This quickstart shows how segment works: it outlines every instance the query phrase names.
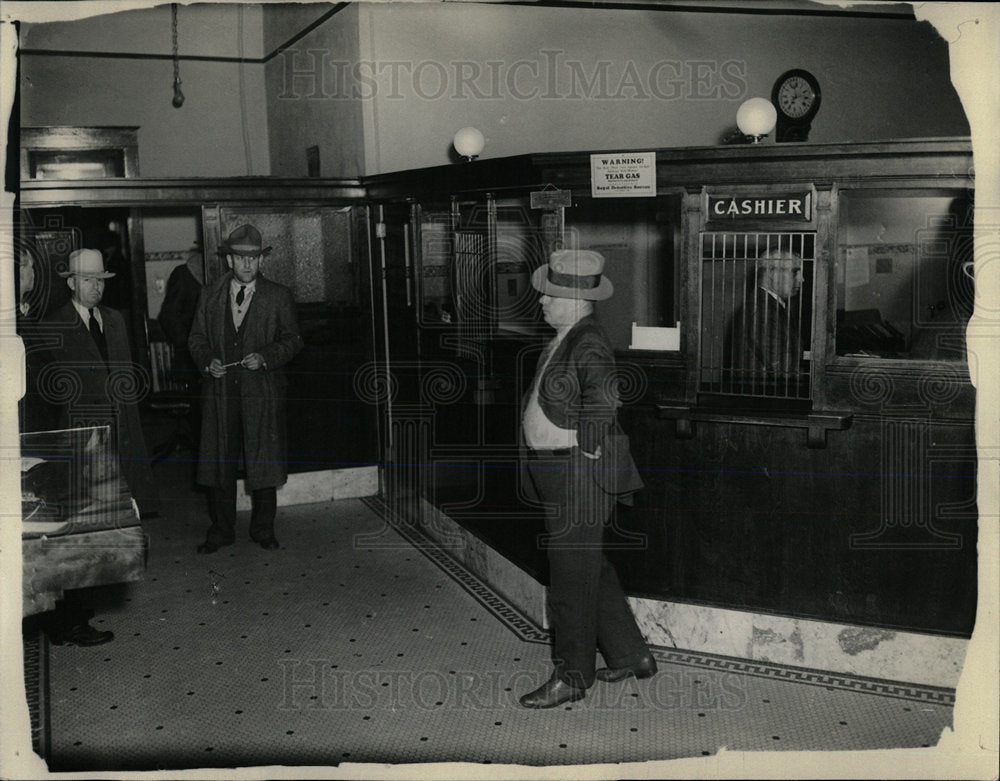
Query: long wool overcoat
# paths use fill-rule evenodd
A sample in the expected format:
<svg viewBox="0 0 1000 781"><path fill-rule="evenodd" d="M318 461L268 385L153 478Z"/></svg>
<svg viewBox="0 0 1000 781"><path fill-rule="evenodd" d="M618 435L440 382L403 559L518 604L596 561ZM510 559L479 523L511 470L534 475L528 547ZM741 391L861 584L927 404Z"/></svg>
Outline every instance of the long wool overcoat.
<svg viewBox="0 0 1000 781"><path fill-rule="evenodd" d="M287 287L258 276L254 294L242 324L243 354L260 353L266 366L254 371L241 370L240 395L247 490L283 485L287 479L287 434L285 408L286 379L283 367L302 349L303 341L298 330L294 303L291 292ZM219 460L226 452L226 425L227 386L225 378L216 379L204 371L215 357L222 359L226 328L225 318L231 318L229 292L232 273L227 273L203 290L189 337L188 346L196 366L203 371L202 402L203 415L197 481L203 485L221 487L222 473Z"/></svg>
<svg viewBox="0 0 1000 781"><path fill-rule="evenodd" d="M117 310L101 305L99 309L108 351L108 363L104 362L97 345L72 303L68 302L47 317L37 328L38 339L47 347L47 364L38 377L39 395L58 409L58 427L108 425L115 433L120 464L130 490L143 512L155 501L148 454L139 415L138 403L149 393L148 375L132 361L125 320Z"/></svg>

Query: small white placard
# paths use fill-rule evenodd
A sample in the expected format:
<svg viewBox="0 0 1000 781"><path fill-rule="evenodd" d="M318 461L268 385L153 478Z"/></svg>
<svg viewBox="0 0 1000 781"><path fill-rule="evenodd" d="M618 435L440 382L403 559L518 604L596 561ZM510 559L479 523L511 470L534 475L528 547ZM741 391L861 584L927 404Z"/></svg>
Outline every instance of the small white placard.
<svg viewBox="0 0 1000 781"><path fill-rule="evenodd" d="M845 283L847 287L860 287L870 284L870 267L868 246L853 246L847 248L845 259Z"/></svg>
<svg viewBox="0 0 1000 781"><path fill-rule="evenodd" d="M639 326L633 321L630 349L677 351L680 349L680 321L676 327L647 327Z"/></svg>
<svg viewBox="0 0 1000 781"><path fill-rule="evenodd" d="M656 157L655 152L591 154L591 165L592 197L651 197L656 195Z"/></svg>

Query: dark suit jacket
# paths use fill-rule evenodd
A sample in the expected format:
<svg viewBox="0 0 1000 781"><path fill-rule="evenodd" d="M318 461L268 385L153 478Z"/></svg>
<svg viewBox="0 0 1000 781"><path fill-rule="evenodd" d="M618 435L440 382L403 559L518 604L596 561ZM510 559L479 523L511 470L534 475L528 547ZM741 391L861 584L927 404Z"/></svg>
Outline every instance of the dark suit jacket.
<svg viewBox="0 0 1000 781"><path fill-rule="evenodd" d="M725 379L749 391L771 395L786 384L795 382L800 368L803 344L799 320L799 296L794 296L783 306L765 290L756 287L749 291L745 301L734 313L728 327L723 349L722 365ZM808 317L804 310L801 317Z"/></svg>
<svg viewBox="0 0 1000 781"><path fill-rule="evenodd" d="M59 426L108 425L117 433L118 454L129 488L142 510L145 501L153 499L148 456L137 405L148 393L148 374L132 362L125 320L118 311L104 306L99 306L108 353L108 364L104 363L102 356L89 331L72 303L68 302L46 318L38 327L40 337L48 346L48 360L38 376L39 395L59 408Z"/></svg>
<svg viewBox="0 0 1000 781"><path fill-rule="evenodd" d="M241 373L239 386L242 415L247 488L251 490L283 484L287 478L287 442L285 412L285 394L287 383L283 368L302 348L303 341L299 334L292 294L287 287L258 276L253 297L240 328L244 354L256 352L263 356L266 366L254 371L233 367L226 371ZM224 476L219 461L226 453L227 387L226 378L214 378L203 372L215 357L222 359L226 335L226 318L232 318L229 298L230 272L203 289L188 342L192 358L203 373L201 446L197 477L200 484L219 487Z"/></svg>
<svg viewBox="0 0 1000 781"><path fill-rule="evenodd" d="M47 346L39 334L41 326L31 310L26 316L18 308L16 322L17 332L22 341L25 353L25 393L19 403L20 423L20 432L44 431L58 427L57 410L39 395L38 375L51 360Z"/></svg>
<svg viewBox="0 0 1000 781"><path fill-rule="evenodd" d="M165 297L157 318L169 342L174 348L173 374L175 378L186 385L193 384L197 387L198 373L188 350L188 339L201 291L202 285L192 274L185 263L173 269L167 283Z"/></svg>
<svg viewBox="0 0 1000 781"><path fill-rule="evenodd" d="M621 403L619 399L613 350L608 339L592 314L583 318L574 325L559 344L538 384L539 405L547 417L558 427L576 429L578 445L587 453L601 452L601 457L592 463L594 480L607 493L629 495L644 485L631 456L628 438L618 423L616 412ZM544 352L535 371L541 368ZM522 405L522 414L527 402L527 394Z"/></svg>

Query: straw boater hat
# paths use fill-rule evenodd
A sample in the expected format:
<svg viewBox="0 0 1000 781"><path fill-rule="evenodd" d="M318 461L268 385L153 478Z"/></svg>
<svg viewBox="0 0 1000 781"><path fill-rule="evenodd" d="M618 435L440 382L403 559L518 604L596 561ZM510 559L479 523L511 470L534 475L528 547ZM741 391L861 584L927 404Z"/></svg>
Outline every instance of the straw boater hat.
<svg viewBox="0 0 1000 781"><path fill-rule="evenodd" d="M263 248L261 234L252 224L245 224L234 229L224 243L219 247L218 252L224 255L258 255L270 253L272 247Z"/></svg>
<svg viewBox="0 0 1000 781"><path fill-rule="evenodd" d="M71 252L68 257L68 270L58 272L60 277L67 278L74 275L106 279L115 276L114 272L105 271L103 255L100 251L92 249L79 249Z"/></svg>
<svg viewBox="0 0 1000 781"><path fill-rule="evenodd" d="M603 275L604 259L600 253L590 250L577 250L563 249L552 252L548 263L535 270L532 277L532 286L542 294L562 298L572 298L596 301L609 298L615 292L611 281Z"/></svg>

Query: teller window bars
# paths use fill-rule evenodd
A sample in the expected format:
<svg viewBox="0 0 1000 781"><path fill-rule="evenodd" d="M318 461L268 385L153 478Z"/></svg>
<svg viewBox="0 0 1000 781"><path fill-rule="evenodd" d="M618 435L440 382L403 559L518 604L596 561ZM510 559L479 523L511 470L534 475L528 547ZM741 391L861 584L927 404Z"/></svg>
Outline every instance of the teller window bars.
<svg viewBox="0 0 1000 781"><path fill-rule="evenodd" d="M484 346L494 333L496 316L493 254L488 231L467 231L461 230L454 233L454 302L458 327L458 354L475 359L481 358Z"/></svg>
<svg viewBox="0 0 1000 781"><path fill-rule="evenodd" d="M701 289L700 391L707 394L785 400L806 400L810 399L812 295L815 260L815 234L798 232L708 232L700 235Z"/></svg>

